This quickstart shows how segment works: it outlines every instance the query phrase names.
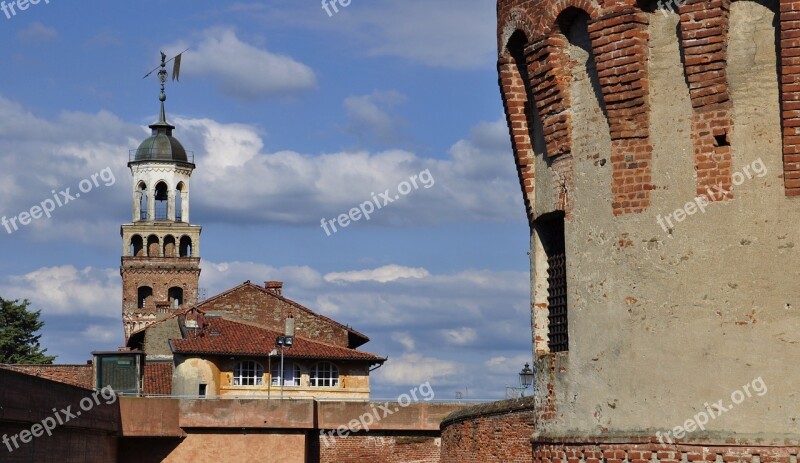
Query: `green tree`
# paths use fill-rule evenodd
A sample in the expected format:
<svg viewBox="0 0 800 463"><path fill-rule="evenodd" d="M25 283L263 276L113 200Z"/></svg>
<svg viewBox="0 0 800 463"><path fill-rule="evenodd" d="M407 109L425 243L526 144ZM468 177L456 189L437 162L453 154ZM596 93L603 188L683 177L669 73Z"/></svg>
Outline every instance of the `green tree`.
<svg viewBox="0 0 800 463"><path fill-rule="evenodd" d="M0 297L0 363L13 364L51 364L56 357L45 355L47 349L42 349L39 340L42 335L36 334L44 325L44 321L39 321L40 311L28 311L30 303L26 298L20 304L19 300L9 301Z"/></svg>

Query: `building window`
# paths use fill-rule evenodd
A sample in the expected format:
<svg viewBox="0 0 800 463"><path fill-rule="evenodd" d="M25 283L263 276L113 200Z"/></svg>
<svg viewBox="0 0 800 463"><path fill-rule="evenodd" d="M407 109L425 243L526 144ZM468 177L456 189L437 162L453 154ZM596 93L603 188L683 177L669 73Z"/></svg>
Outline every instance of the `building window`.
<svg viewBox="0 0 800 463"><path fill-rule="evenodd" d="M168 291L168 297L171 307L176 309L184 303L184 297L183 289L179 287L171 287Z"/></svg>
<svg viewBox="0 0 800 463"><path fill-rule="evenodd" d="M236 364L234 371L233 386L259 386L263 385L263 378L264 372L263 368L259 363L252 361L244 361Z"/></svg>
<svg viewBox="0 0 800 463"><path fill-rule="evenodd" d="M179 257L192 257L192 244L191 240L188 236L184 236L180 238L179 247Z"/></svg>
<svg viewBox="0 0 800 463"><path fill-rule="evenodd" d="M310 372L310 386L315 387L337 387L339 384L339 375L338 368L334 365L328 362L320 362L313 366Z"/></svg>
<svg viewBox="0 0 800 463"><path fill-rule="evenodd" d="M137 308L150 308L153 295L153 289L148 286L143 286L138 288L137 293Z"/></svg>
<svg viewBox="0 0 800 463"><path fill-rule="evenodd" d="M283 378L284 382L283 383L284 386L300 386L300 382L301 374L299 365L292 362L284 362L284 368L283 375L280 374L280 363L275 361L276 365L273 365L272 376L272 385L277 386L281 386L281 379Z"/></svg>
<svg viewBox="0 0 800 463"><path fill-rule="evenodd" d="M545 253L547 260L548 347L550 352L562 352L568 350L568 314L567 269L565 241L564 213L559 211L551 214L546 214L536 220L535 227Z"/></svg>

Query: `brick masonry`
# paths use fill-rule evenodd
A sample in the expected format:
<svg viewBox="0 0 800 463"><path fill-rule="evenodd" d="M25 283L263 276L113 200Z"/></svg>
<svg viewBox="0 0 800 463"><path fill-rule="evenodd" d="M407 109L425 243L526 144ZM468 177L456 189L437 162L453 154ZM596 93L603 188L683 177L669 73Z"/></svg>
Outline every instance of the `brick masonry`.
<svg viewBox="0 0 800 463"><path fill-rule="evenodd" d="M639 213L650 205L650 191L658 187L652 183L647 66L648 18L640 3L610 1L599 3L574 0L544 1L518 0L500 0L498 4L499 54L498 62L499 82L528 215L533 219L537 215L531 206L536 174L533 165L533 121L538 117L545 144L544 155L553 159L571 153L572 120L570 96L570 62L564 48L569 45L558 25L559 16L567 9L584 11L590 18L588 29L612 144L611 160L613 181L607 193L612 197L613 215ZM730 0L688 0L678 3L680 44L683 55L684 75L688 85L693 110L691 139L693 143L698 196L705 196L712 201L732 199L732 155L730 141L733 125L728 79L726 72ZM780 65L785 195L800 196L800 24L800 13L795 11L797 4L784 0L780 4ZM730 193L723 195L708 194L711 186L720 186ZM524 48L526 73L522 69L520 48ZM554 171L549 173L557 183L564 175Z"/></svg>
<svg viewBox="0 0 800 463"><path fill-rule="evenodd" d="M123 322L126 340L132 332L143 329L158 320L166 317L174 312L177 308L169 302L169 288L176 287L183 289L184 303L192 304L197 300L198 284L200 272L200 258L188 257L184 258L166 257L129 257L122 257L122 263L120 271L122 278L122 304ZM153 295L142 309L138 307L138 289L143 286L152 287Z"/></svg>
<svg viewBox="0 0 800 463"><path fill-rule="evenodd" d="M516 399L480 405L455 412L446 418L442 424L442 446L441 463L529 463L533 461L530 438L534 430L534 407L533 397L522 399Z"/></svg>
<svg viewBox="0 0 800 463"><path fill-rule="evenodd" d="M531 221L554 210L565 210L577 259L569 270L582 288L570 295L578 322L569 328L580 334L569 352L546 356L536 352L538 402L528 436L536 463L578 463L797 462L796 419L770 416L793 402L789 393L740 420L721 425L716 439L707 434L667 447L653 442L648 429L673 411L645 406L643 388L657 394L661 384L628 376L624 366L599 366L597 353L620 352L619 358L652 358L635 347L652 344L598 341L586 337L596 312L615 318L622 302L607 303L593 294L592 267L603 268L603 299L624 285L638 288L649 317L658 318L660 303L664 298L660 265L679 254L713 265L717 261L761 268L762 279L749 286L747 294L762 299L771 297L768 287L791 287L768 271L776 257L764 249L741 258L741 246L749 245L751 235L766 240L759 228L742 231L751 220L780 226L779 240L793 230L794 196L800 196L800 2L744 2L725 0L501 0L497 1L499 82L527 213ZM443 425L443 461L514 461L524 450L509 451L500 446L517 438L508 424L517 422L517 415L487 412ZM748 210L736 216L737 232L749 237L726 249L715 245L727 237L708 224L696 224L680 245L652 236L646 224L679 195L705 196L709 201L736 201L736 207L718 210ZM587 126L595 128L586 111L585 88L574 71L584 64L568 58L576 45L584 46L591 60L585 67L609 133L584 138ZM681 330L718 333L717 321L675 312L668 315L679 321L632 323L626 333L657 326L665 336L652 336L664 343ZM752 160L761 155L770 167L770 176L750 185L735 184L734 167ZM709 278L693 268L682 267L663 280L675 296L690 281ZM613 240L631 262L620 264L598 240L613 231L620 231ZM770 352L769 336L755 332L742 334L758 351ZM641 414L620 411L615 403L604 403L606 397L618 397L641 406ZM719 304L738 312L749 310L749 302L722 304L711 297L701 308L709 312ZM709 341L708 351L733 356L736 349L720 338ZM590 45L574 43L574 32L583 26L572 19L585 16ZM688 367L702 369L708 359L687 358L676 373L691 378ZM590 170L585 159L610 160L610 176L601 169ZM760 433L788 432L773 440L742 433L742 429ZM562 198L561 190L571 190L571 181L586 189ZM793 268L797 258L788 257L779 268ZM629 233L647 243L646 256ZM765 220L759 212L768 202L773 207ZM688 379L695 392L705 386L699 380ZM636 305L637 297L618 297L628 305ZM740 373L735 367L725 369L730 376ZM790 389L790 378L778 387ZM773 194L773 183L782 194Z"/></svg>
<svg viewBox="0 0 800 463"><path fill-rule="evenodd" d="M712 462L717 463L730 462L753 463L797 463L798 447L772 447L721 445L666 445L650 442L644 443L597 444L546 444L537 446L534 455L534 463L649 463Z"/></svg>
<svg viewBox="0 0 800 463"><path fill-rule="evenodd" d="M317 434L318 442L318 447L311 452L318 451L318 460L312 457L312 461L317 461L321 463L360 463L364 462L377 463L438 463L440 459L440 450L441 440L436 432L431 433L417 432L400 433L390 432L371 432L367 434L354 434L341 438L330 438L323 440Z"/></svg>
<svg viewBox="0 0 800 463"><path fill-rule="evenodd" d="M197 306L208 313L219 312L232 319L255 323L262 327L280 332L284 331L285 318L291 313L295 320L296 335L323 342L345 347L356 347L364 342L360 341L351 346L350 333L347 327L328 318L317 314L306 308L278 294L263 287L253 284L249 281L210 299ZM362 335L357 337L369 339Z"/></svg>

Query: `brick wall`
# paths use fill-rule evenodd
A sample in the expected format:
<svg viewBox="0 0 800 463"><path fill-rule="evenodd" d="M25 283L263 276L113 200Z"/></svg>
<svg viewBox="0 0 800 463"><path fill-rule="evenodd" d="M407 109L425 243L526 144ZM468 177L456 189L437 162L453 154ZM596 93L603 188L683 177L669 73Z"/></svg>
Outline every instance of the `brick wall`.
<svg viewBox="0 0 800 463"><path fill-rule="evenodd" d="M173 306L166 305L169 299L168 294L169 289L173 287L183 288L184 303L192 304L197 301L198 284L200 272L199 264L200 258L161 258L123 257L121 269L122 283L122 313L126 339L133 332L140 330L175 311ZM153 294L145 308L138 308L138 289L143 286L148 286L152 288ZM157 308L156 304L163 305Z"/></svg>
<svg viewBox="0 0 800 463"><path fill-rule="evenodd" d="M528 398L503 401L466 408L450 415L442 422L442 440L441 463L529 463L533 461L530 439L534 431L534 398Z"/></svg>
<svg viewBox="0 0 800 463"><path fill-rule="evenodd" d="M797 461L798 447L783 446L769 447L726 445L665 445L655 442L642 443L569 445L561 444L544 444L535 446L534 463L619 463L623 462L638 463L721 462L753 462L788 463Z"/></svg>
<svg viewBox="0 0 800 463"><path fill-rule="evenodd" d="M265 328L283 332L285 327L285 319L290 312L295 320L296 335L345 347L349 346L349 337L347 329L327 318L313 313L309 310L291 303L284 298L273 294L248 282L218 296L211 298L198 307L207 312L223 312L231 319L255 323Z"/></svg>
<svg viewBox="0 0 800 463"><path fill-rule="evenodd" d="M419 463L438 463L440 459L440 439L437 432L396 433L386 432L371 432L367 434L353 434L346 437L338 437L323 439L317 435L317 448L312 451L317 452L320 463L406 463L410 462Z"/></svg>

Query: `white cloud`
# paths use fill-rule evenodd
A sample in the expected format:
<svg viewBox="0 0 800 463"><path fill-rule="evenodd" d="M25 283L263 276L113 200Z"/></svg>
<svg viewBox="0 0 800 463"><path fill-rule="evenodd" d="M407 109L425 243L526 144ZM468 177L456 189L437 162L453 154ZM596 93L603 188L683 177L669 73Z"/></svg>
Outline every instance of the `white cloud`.
<svg viewBox="0 0 800 463"><path fill-rule="evenodd" d="M41 310L44 315L89 315L118 318L122 316L120 310L111 310L112 307L121 307L121 287L118 269L94 269L90 267L79 269L69 265L54 267L44 267L23 275L10 276L0 284L0 293L9 298L30 300L34 310Z"/></svg>
<svg viewBox="0 0 800 463"><path fill-rule="evenodd" d="M407 351L411 351L415 350L415 342L413 338L409 333L405 332L397 332L391 334L391 339L401 344Z"/></svg>
<svg viewBox="0 0 800 463"><path fill-rule="evenodd" d="M216 83L221 92L244 101L309 90L316 87L316 78L312 68L288 56L269 51L244 42L238 38L235 31L230 28L211 28L204 31L201 37L182 58L181 75L197 74L210 76ZM167 48L171 54L177 53L188 47L185 41Z"/></svg>
<svg viewBox="0 0 800 463"><path fill-rule="evenodd" d="M399 141L401 130L405 123L402 119L389 114L388 110L405 101L407 97L393 90L384 92L376 91L368 95L354 96L347 97L343 103L349 119L346 130L363 141L375 141L386 144Z"/></svg>
<svg viewBox="0 0 800 463"><path fill-rule="evenodd" d="M350 283L372 281L384 283L400 279L413 278L425 278L431 275L425 268L412 268L395 265L388 265L376 269L345 272L334 272L326 274L324 278L326 282Z"/></svg>
<svg viewBox="0 0 800 463"><path fill-rule="evenodd" d="M394 385L417 385L429 382L444 382L448 377L452 378L462 372L465 368L455 362L431 357L426 357L418 353L409 353L393 359L377 371L377 376L383 383Z"/></svg>
<svg viewBox="0 0 800 463"><path fill-rule="evenodd" d="M17 37L24 42L46 42L51 41L57 38L58 34L57 30L54 28L46 26L39 22L32 22L32 23L18 32Z"/></svg>
<svg viewBox="0 0 800 463"><path fill-rule="evenodd" d="M193 189L193 203L208 209L208 214L228 222L275 222L318 226L322 218L337 217L387 189L393 194L400 183L428 169L435 182L430 188L418 187L375 213L369 219L349 225L355 227L444 223L459 221L488 221L525 220L505 121L477 124L468 137L458 141L452 146L446 159L423 158L406 150L364 151L348 151L313 155L290 151L265 152L259 129L243 124L224 124L208 119L178 119L180 137L185 145L199 147L198 159L202 159L202 169L198 169L192 180L203 187Z"/></svg>
<svg viewBox="0 0 800 463"><path fill-rule="evenodd" d="M107 168L111 169L115 182L107 187L103 181L90 192L55 209L51 218L42 218L14 232L14 237L23 235L34 240L55 239L97 244L118 244L115 231L119 226L119 211L129 211L130 196L127 184L130 173L120 158L142 140L142 128L134 124L127 124L108 111L93 113L63 112L51 120L39 117L15 102L0 96L0 150L3 154L3 170L0 174L0 216L13 217L53 197L53 189L57 192L70 188L73 194L77 191L79 182ZM87 132L86 126L96 129Z"/></svg>
<svg viewBox="0 0 800 463"><path fill-rule="evenodd" d="M454 143L445 159L424 158L407 150L353 151L313 154L285 151L271 152L265 149L261 131L252 125L233 123L225 124L209 119L175 118L183 145L197 147L198 168L193 176L192 203L194 212L229 224L276 223L318 227L322 218L337 217L388 189L394 193L400 183L427 170L435 182L427 188L418 181L418 188L378 210L367 220L352 223L350 227L413 226L470 221L524 221L524 211L504 120L476 125L467 137ZM40 117L15 102L0 96L0 151L4 155L0 183L0 216L12 217L52 196L51 190L76 189L79 181L110 166L117 182L56 210L50 220L39 220L16 233L37 240L57 238L109 246L118 244L112 230L130 216L130 174L120 156L138 145L148 132L140 125L126 123L107 110L94 113L64 112L51 119Z"/></svg>
<svg viewBox="0 0 800 463"><path fill-rule="evenodd" d="M111 329L107 326L103 326L95 324L90 324L81 333L87 342L97 343L98 342L106 343L110 342L119 341L120 339L119 327L113 327L117 329Z"/></svg>
<svg viewBox="0 0 800 463"><path fill-rule="evenodd" d="M512 357L502 356L496 356L491 358L484 362L488 372L494 374L502 374L510 376L521 371L526 363L531 364L532 362L532 353L530 354L520 354Z"/></svg>
<svg viewBox="0 0 800 463"><path fill-rule="evenodd" d="M206 260L201 260L201 283L203 287L207 288L209 297L233 287L246 281L250 281L254 284L261 285L266 281L282 281L286 289L297 292L319 288L323 282L322 277L319 272L309 266L288 266L279 268L263 264L248 262L230 262L216 263Z"/></svg>
<svg viewBox="0 0 800 463"><path fill-rule="evenodd" d="M468 327L463 327L456 329L452 329L440 330L445 340L450 344L460 346L472 343L477 337L477 333L475 329Z"/></svg>

